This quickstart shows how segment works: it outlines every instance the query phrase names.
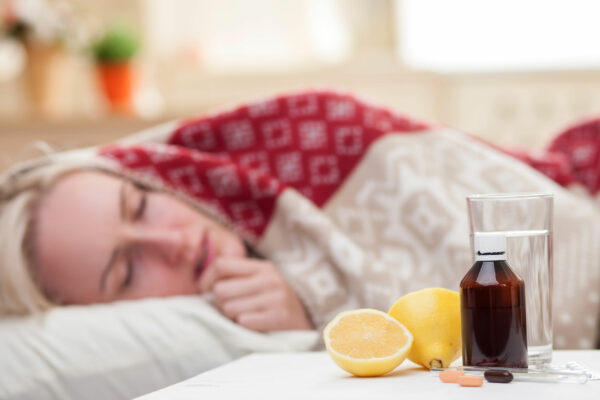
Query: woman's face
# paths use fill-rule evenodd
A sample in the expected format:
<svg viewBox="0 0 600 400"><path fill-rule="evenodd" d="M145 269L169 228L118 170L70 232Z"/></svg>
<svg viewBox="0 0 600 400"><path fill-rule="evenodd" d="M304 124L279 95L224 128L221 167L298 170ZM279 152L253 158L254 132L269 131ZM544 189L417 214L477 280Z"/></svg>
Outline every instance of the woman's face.
<svg viewBox="0 0 600 400"><path fill-rule="evenodd" d="M65 303L82 304L148 297L199 293L198 279L215 259L221 256L246 257L244 244L234 233L172 196L160 192L146 191L125 180L98 172L76 172L61 178L42 199L37 210L34 240L37 273L45 290L54 298Z"/></svg>

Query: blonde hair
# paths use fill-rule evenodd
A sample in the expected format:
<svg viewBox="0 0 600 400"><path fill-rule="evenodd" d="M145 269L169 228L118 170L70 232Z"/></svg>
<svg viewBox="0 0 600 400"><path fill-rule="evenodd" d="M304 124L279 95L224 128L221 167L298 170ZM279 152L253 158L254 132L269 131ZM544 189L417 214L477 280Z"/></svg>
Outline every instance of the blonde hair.
<svg viewBox="0 0 600 400"><path fill-rule="evenodd" d="M65 174L79 170L95 170L114 171L116 165L112 160L102 159L89 149L84 149L48 156L16 166L0 176L0 315L36 313L51 308L54 304L43 292L36 280L33 259L33 223L36 204L42 194L49 189L54 182Z"/></svg>
<svg viewBox="0 0 600 400"><path fill-rule="evenodd" d="M135 182L153 190L160 191L171 195L243 237L251 243L257 241L253 233L235 226L227 217L210 204L197 201L185 193L166 186L161 180L148 174L126 170L117 161L97 155L98 148L86 148L51 155L18 165L0 177L0 315L37 313L48 309L58 304L51 301L42 289L42 285L36 279L34 246L35 228L35 215L37 203L44 193L61 177L72 172L84 170L92 170L106 173ZM147 132L142 132L136 138L149 139L142 135L149 136ZM164 130L171 126L166 124L156 127Z"/></svg>

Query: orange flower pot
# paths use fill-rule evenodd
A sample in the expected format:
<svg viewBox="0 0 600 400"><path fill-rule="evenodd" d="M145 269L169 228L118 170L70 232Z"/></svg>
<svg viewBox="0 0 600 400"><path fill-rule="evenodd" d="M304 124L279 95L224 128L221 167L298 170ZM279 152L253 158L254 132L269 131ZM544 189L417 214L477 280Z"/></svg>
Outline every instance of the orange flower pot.
<svg viewBox="0 0 600 400"><path fill-rule="evenodd" d="M127 113L132 110L132 103L134 91L135 79L135 72L132 62L110 62L98 64L98 71L100 80L100 84L106 98L114 111Z"/></svg>

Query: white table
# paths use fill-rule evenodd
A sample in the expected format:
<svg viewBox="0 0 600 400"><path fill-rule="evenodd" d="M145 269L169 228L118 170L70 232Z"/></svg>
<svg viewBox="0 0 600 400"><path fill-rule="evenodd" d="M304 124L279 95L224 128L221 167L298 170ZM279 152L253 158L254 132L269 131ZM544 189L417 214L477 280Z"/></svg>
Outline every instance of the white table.
<svg viewBox="0 0 600 400"><path fill-rule="evenodd" d="M528 399L532 400L561 399L600 399L600 381L589 381L585 384L555 383L513 382L509 384L494 384L486 382L479 388L460 387L456 384L444 383L430 373L407 360L393 372L383 377L369 378L354 378L336 366L325 352L253 354L174 385L138 398L143 400L200 399L301 399L305 400L322 399L398 400L409 399L444 399ZM587 351L554 351L553 363L560 364L570 361L577 361L596 371L600 371L600 350Z"/></svg>

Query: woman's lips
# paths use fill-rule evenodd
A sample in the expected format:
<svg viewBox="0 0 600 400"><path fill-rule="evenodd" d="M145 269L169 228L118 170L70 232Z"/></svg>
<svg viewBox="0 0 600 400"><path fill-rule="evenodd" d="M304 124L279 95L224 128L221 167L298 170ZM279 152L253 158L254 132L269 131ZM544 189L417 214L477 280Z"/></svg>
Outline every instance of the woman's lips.
<svg viewBox="0 0 600 400"><path fill-rule="evenodd" d="M213 260L215 259L216 253L214 245L209 235L207 234L205 239L206 243L206 253L204 265L203 269L201 272L201 274L212 265Z"/></svg>
<svg viewBox="0 0 600 400"><path fill-rule="evenodd" d="M196 262L194 270L194 280L198 280L203 274L211 264L215 257L215 249L213 244L208 233L205 233L204 237L200 246L199 253L196 259Z"/></svg>

